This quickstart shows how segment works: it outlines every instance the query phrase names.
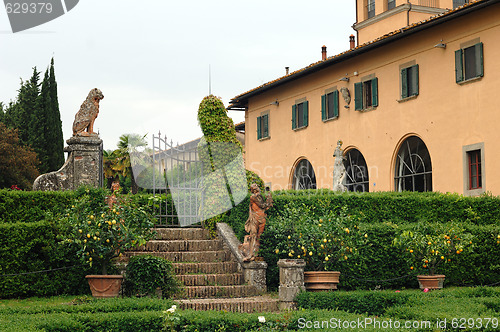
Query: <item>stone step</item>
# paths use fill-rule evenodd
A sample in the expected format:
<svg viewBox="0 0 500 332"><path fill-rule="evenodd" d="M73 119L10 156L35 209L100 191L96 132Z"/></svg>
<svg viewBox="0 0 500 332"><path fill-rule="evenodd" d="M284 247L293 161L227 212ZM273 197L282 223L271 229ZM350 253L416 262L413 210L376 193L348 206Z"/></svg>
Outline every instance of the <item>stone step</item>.
<svg viewBox="0 0 500 332"><path fill-rule="evenodd" d="M155 228L154 231L156 231L156 239L159 240L210 240L210 234L207 229L199 228Z"/></svg>
<svg viewBox="0 0 500 332"><path fill-rule="evenodd" d="M222 242L218 240L154 240L150 240L143 246L138 247L136 251L156 251L171 252L194 251L198 252L201 251L211 251L222 250L223 248Z"/></svg>
<svg viewBox="0 0 500 332"><path fill-rule="evenodd" d="M266 296L256 296L256 297L216 299L195 299L177 300L180 309L206 310L210 310L246 313L263 312L275 312L279 311L279 303L277 299Z"/></svg>
<svg viewBox="0 0 500 332"><path fill-rule="evenodd" d="M124 256L129 257L148 254L153 256L162 257L172 262L223 262L230 261L232 258L230 251L218 250L216 251L203 251L197 252L193 251L187 252L159 252L137 251L131 251L124 253Z"/></svg>
<svg viewBox="0 0 500 332"><path fill-rule="evenodd" d="M243 273L233 273L231 274L199 274L181 275L177 275L177 278L186 286L219 286L240 285L244 282Z"/></svg>
<svg viewBox="0 0 500 332"><path fill-rule="evenodd" d="M227 273L233 273L237 272L238 268L237 262L233 261L226 262L208 262L200 263L172 263L176 275L181 275L193 273L222 274Z"/></svg>
<svg viewBox="0 0 500 332"><path fill-rule="evenodd" d="M225 298L248 297L255 296L259 294L258 290L254 286L244 285L232 285L228 286L184 286L183 291L182 297L186 299L201 298Z"/></svg>

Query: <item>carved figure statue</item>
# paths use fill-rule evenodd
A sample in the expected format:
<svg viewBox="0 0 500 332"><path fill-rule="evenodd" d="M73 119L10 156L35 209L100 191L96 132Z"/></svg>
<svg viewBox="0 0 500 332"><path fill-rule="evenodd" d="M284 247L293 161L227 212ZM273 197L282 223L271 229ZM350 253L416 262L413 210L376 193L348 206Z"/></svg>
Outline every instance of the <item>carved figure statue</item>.
<svg viewBox="0 0 500 332"><path fill-rule="evenodd" d="M107 203L109 208L112 209L115 203L116 204L117 203L117 199L116 194L120 192L121 189L119 181L116 178L112 183L111 185L112 195L107 197Z"/></svg>
<svg viewBox="0 0 500 332"><path fill-rule="evenodd" d="M76 113L75 118L73 125L73 136L98 136L93 130L94 122L98 115L99 111L99 103L104 97L102 93L98 88L93 88L89 93L86 99L82 104L79 111Z"/></svg>
<svg viewBox="0 0 500 332"><path fill-rule="evenodd" d="M344 184L346 174L346 170L343 163L344 159L343 152L341 148L342 144L342 140L339 140L333 156L335 158L334 162L333 177L333 191L344 192L348 190Z"/></svg>
<svg viewBox="0 0 500 332"><path fill-rule="evenodd" d="M265 202L257 184L253 183L250 187L251 193L249 211L249 216L245 224L245 231L250 234L246 236L243 244L238 247L243 256L243 262L254 261L260 246L260 237L264 230L266 221L266 216L265 211L272 207L273 201L270 193L267 194Z"/></svg>
<svg viewBox="0 0 500 332"><path fill-rule="evenodd" d="M340 90L341 93L344 100L347 105L349 105L351 101L351 98L349 90L345 87L342 87Z"/></svg>

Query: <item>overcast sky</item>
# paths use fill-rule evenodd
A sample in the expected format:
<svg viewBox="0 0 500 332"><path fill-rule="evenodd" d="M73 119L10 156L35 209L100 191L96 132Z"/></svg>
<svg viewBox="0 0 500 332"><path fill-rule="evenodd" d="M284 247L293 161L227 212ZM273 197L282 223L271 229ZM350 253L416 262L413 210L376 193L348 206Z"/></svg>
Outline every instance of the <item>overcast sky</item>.
<svg viewBox="0 0 500 332"><path fill-rule="evenodd" d="M284 75L286 66L295 71L321 59L321 45L327 45L329 57L347 50L349 46L348 36L355 31L351 27L355 20L355 1L337 0L296 1L292 0L256 0L252 1L218 0L210 1L132 0L81 0L75 8L55 20L23 32L12 33L5 9L0 8L0 101L6 103L16 98L21 79L29 80L34 66L43 73L54 55L59 102L65 140L70 137L74 116L90 90L96 87L102 90L104 95L94 129L99 130L105 149L115 149L120 135L127 133L148 134L148 143L152 134L160 131L176 142L183 143L201 136L196 116L199 103L209 93L209 65L211 69L211 85L213 94L221 97L226 107L232 97ZM228 111L235 123L245 120L243 112Z"/></svg>

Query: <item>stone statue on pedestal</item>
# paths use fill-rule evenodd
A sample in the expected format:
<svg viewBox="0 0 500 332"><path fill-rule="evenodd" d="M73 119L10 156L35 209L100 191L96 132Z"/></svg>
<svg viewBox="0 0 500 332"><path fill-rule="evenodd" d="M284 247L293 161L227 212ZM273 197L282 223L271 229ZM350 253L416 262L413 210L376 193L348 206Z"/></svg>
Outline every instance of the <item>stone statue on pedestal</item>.
<svg viewBox="0 0 500 332"><path fill-rule="evenodd" d="M341 148L342 144L342 140L339 140L333 156L335 158L334 162L333 177L333 191L339 192L343 192L347 191L345 184L346 170L343 162L345 158L343 156L343 152Z"/></svg>
<svg viewBox="0 0 500 332"><path fill-rule="evenodd" d="M244 262L252 261L256 258L260 245L260 237L264 230L266 219L265 209L266 211L274 204L270 193L267 194L265 202L261 194L260 189L257 184L254 183L249 187L252 194L250 198L249 216L245 224L245 231L250 234L244 237L244 243L240 245L239 249L242 254Z"/></svg>
<svg viewBox="0 0 500 332"><path fill-rule="evenodd" d="M102 184L102 142L97 133L93 132L93 126L99 112L99 103L104 97L102 93L99 89L92 89L75 116L75 120L73 124L73 136L65 142L69 145L63 150L69 153L68 158L63 166L59 170L41 175L34 181L33 190L47 191L68 190L73 190L84 184L96 187Z"/></svg>

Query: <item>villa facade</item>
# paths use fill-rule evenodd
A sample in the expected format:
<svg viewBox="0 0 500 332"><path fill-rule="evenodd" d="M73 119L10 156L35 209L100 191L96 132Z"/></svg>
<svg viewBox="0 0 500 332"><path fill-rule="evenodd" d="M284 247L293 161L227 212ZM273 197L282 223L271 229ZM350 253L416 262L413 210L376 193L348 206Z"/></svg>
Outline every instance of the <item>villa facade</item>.
<svg viewBox="0 0 500 332"><path fill-rule="evenodd" d="M357 21L354 25L359 43L343 53L330 57L324 56L322 60L232 98L228 109L245 110L245 166L260 175L271 189L333 188L333 154L338 141L342 141L346 172L345 184L350 191L435 191L477 195L487 191L500 196L500 178L495 177L500 165L500 135L497 126L500 122L500 112L493 100L500 82L500 0L456 1L451 0L421 1L356 0Z"/></svg>

